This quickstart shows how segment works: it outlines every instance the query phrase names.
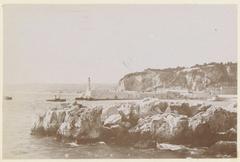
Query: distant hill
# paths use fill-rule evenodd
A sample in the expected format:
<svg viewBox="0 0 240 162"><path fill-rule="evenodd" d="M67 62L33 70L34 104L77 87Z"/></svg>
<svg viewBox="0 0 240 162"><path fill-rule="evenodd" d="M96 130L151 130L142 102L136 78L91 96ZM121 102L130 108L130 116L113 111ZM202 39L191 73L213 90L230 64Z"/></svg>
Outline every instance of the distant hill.
<svg viewBox="0 0 240 162"><path fill-rule="evenodd" d="M165 88L169 88L186 89L195 91L196 90L200 91L208 88L231 87L237 87L237 63L231 63L233 62L225 63L218 63L212 62L214 63L210 63L201 65L195 65L189 68L183 67L172 68L162 69L147 69L141 72L131 73L124 76L119 82L118 88L119 90L138 91L154 91L158 89Z"/></svg>

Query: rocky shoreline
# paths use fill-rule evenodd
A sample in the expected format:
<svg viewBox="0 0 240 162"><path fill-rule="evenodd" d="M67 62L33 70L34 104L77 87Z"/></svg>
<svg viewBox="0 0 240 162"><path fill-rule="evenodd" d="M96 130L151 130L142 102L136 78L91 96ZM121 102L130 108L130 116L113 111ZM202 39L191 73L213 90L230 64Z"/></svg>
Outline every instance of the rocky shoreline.
<svg viewBox="0 0 240 162"><path fill-rule="evenodd" d="M203 154L220 154L232 157L236 157L237 143L237 104L230 105L230 109L203 104L190 104L186 102L181 103L177 102L167 102L154 98L147 98L140 101L117 104L109 107L87 107L75 104L70 104L57 108L52 108L43 114L38 116L31 130L32 135L52 136L56 137L58 141L72 141L80 144L104 141L107 144L112 144L124 146L130 146L142 149L148 148L165 149L174 151L179 150L188 150L193 151L194 147L203 148Z"/></svg>

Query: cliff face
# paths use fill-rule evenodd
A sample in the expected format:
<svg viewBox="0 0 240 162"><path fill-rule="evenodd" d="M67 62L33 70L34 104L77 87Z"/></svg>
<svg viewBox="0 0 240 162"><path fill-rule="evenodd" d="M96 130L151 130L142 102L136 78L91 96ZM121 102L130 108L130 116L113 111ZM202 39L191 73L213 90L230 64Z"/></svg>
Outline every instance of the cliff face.
<svg viewBox="0 0 240 162"><path fill-rule="evenodd" d="M211 64L197 65L193 66L190 68L185 68L177 67L179 68L157 69L147 69L142 72L132 73L126 75L119 81L119 85L118 89L121 91L125 90L132 91L153 91L162 88L176 88L194 90L204 90L208 88L219 87L223 86L224 87L228 87L237 86L237 63L228 63L224 64L220 63L209 63Z"/></svg>

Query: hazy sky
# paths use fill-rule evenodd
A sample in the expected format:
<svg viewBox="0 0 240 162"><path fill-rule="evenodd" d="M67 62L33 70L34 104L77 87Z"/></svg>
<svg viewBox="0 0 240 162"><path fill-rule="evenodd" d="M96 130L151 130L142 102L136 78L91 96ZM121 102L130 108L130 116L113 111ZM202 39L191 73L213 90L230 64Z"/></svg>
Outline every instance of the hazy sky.
<svg viewBox="0 0 240 162"><path fill-rule="evenodd" d="M87 81L87 77L90 76L93 82L104 83L112 83L116 82L127 73L143 70L147 68L163 68L181 66L189 66L213 61L218 62L237 61L237 13L236 6L232 5L118 5L9 5L4 7L4 83L83 83Z"/></svg>

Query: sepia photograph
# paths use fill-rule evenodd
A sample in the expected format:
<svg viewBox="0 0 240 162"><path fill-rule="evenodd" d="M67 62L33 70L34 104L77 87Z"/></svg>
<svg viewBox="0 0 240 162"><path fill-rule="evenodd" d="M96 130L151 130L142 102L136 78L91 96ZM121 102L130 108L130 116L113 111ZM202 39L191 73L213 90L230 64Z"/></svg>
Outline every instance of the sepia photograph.
<svg viewBox="0 0 240 162"><path fill-rule="evenodd" d="M9 159L183 159L237 159L237 65L238 61L237 40L237 12L238 6L234 4L61 4L3 4L2 8L3 22L3 55L2 142L2 159Z"/></svg>

